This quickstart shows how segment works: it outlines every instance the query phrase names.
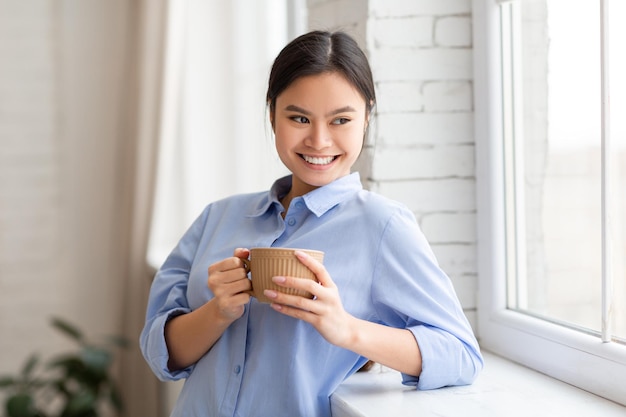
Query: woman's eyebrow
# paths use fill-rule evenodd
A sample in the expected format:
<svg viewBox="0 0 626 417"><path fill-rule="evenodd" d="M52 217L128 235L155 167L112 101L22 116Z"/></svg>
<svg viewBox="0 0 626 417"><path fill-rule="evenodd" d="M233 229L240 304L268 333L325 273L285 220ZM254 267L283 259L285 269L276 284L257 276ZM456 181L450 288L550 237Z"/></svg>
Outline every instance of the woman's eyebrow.
<svg viewBox="0 0 626 417"><path fill-rule="evenodd" d="M349 106L345 106L332 111L325 116L327 116L336 115L341 113L356 112L356 110L352 107L348 105Z"/></svg>
<svg viewBox="0 0 626 417"><path fill-rule="evenodd" d="M330 116L342 113L351 112L356 112L356 110L352 107L348 105L329 112L326 116ZM287 105L284 110L287 111L292 111L296 112L301 113L308 116L312 114L311 112L298 106L294 105Z"/></svg>
<svg viewBox="0 0 626 417"><path fill-rule="evenodd" d="M295 105L289 105L283 110L287 111L291 111L301 113L307 115L311 115L311 112Z"/></svg>

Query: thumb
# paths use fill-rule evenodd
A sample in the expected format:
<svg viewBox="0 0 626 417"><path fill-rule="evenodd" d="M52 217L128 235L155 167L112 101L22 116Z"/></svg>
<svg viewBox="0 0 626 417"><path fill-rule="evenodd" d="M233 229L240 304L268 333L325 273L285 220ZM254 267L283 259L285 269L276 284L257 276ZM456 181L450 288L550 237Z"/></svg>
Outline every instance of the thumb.
<svg viewBox="0 0 626 417"><path fill-rule="evenodd" d="M236 248L234 251L234 256L242 259L246 259L249 257L250 253L249 249L245 248Z"/></svg>

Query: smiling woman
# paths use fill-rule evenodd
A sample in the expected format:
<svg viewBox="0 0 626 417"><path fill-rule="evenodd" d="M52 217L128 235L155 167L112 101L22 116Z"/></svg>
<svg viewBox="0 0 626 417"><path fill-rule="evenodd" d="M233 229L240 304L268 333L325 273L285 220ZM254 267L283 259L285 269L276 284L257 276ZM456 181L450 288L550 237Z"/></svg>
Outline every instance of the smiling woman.
<svg viewBox="0 0 626 417"><path fill-rule="evenodd" d="M341 383L371 359L402 373L403 383L421 390L472 383L484 365L479 347L448 276L440 268L411 211L404 205L363 189L358 173L350 173L363 145L375 96L369 62L352 37L344 33L313 31L291 41L276 58L270 76L267 98L278 155L292 174L277 180L268 191L233 196L210 203L193 223L157 273L151 289L146 322L141 337L141 350L155 374L164 380L187 379L172 415L305 415L330 416L330 396ZM244 264L252 247L289 247L324 251L324 264L296 250L296 258L314 274L317 282L290 276L274 276L276 286L311 293L313 299L275 290L263 292L272 301L266 304L250 296L251 285Z"/></svg>

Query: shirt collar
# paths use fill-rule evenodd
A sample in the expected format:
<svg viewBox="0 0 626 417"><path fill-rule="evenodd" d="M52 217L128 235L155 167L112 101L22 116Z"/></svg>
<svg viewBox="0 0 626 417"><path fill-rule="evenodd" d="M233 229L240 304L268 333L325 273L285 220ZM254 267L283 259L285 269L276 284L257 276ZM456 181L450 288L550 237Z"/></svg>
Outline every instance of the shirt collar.
<svg viewBox="0 0 626 417"><path fill-rule="evenodd" d="M355 172L338 179L329 184L316 189L306 194L301 197L308 209L318 217L321 216L338 204L344 201L354 194L362 190L362 184L360 180L359 172ZM280 210L282 207L280 200L291 188L292 176L290 175L279 179L272 186L268 193L265 193L256 206L248 215L252 217L260 216L264 214L274 205Z"/></svg>

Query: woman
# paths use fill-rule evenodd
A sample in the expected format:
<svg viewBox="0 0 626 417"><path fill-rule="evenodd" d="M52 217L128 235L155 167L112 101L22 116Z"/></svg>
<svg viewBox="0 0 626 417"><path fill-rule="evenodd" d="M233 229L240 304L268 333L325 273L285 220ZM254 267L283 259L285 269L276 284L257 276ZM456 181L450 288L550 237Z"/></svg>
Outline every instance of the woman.
<svg viewBox="0 0 626 417"><path fill-rule="evenodd" d="M296 38L283 49L274 62L269 79L267 102L278 155L293 175L277 180L268 192L233 196L210 204L188 230L159 271L152 286L140 348L155 374L162 380L187 378L172 416L330 416L330 396L340 383L371 359L403 373L403 383L425 389L472 383L483 365L479 347L448 278L439 267L411 212L403 205L362 189L360 177L350 171L361 151L375 100L374 84L367 59L354 40L345 33L314 31ZM242 262L249 254L248 248L265 246L306 248L325 251L324 265L298 252L298 259L315 273L319 283L294 277L273 277L277 285L309 291L316 297L311 299L266 290L272 304L261 304L247 293L251 287Z"/></svg>

